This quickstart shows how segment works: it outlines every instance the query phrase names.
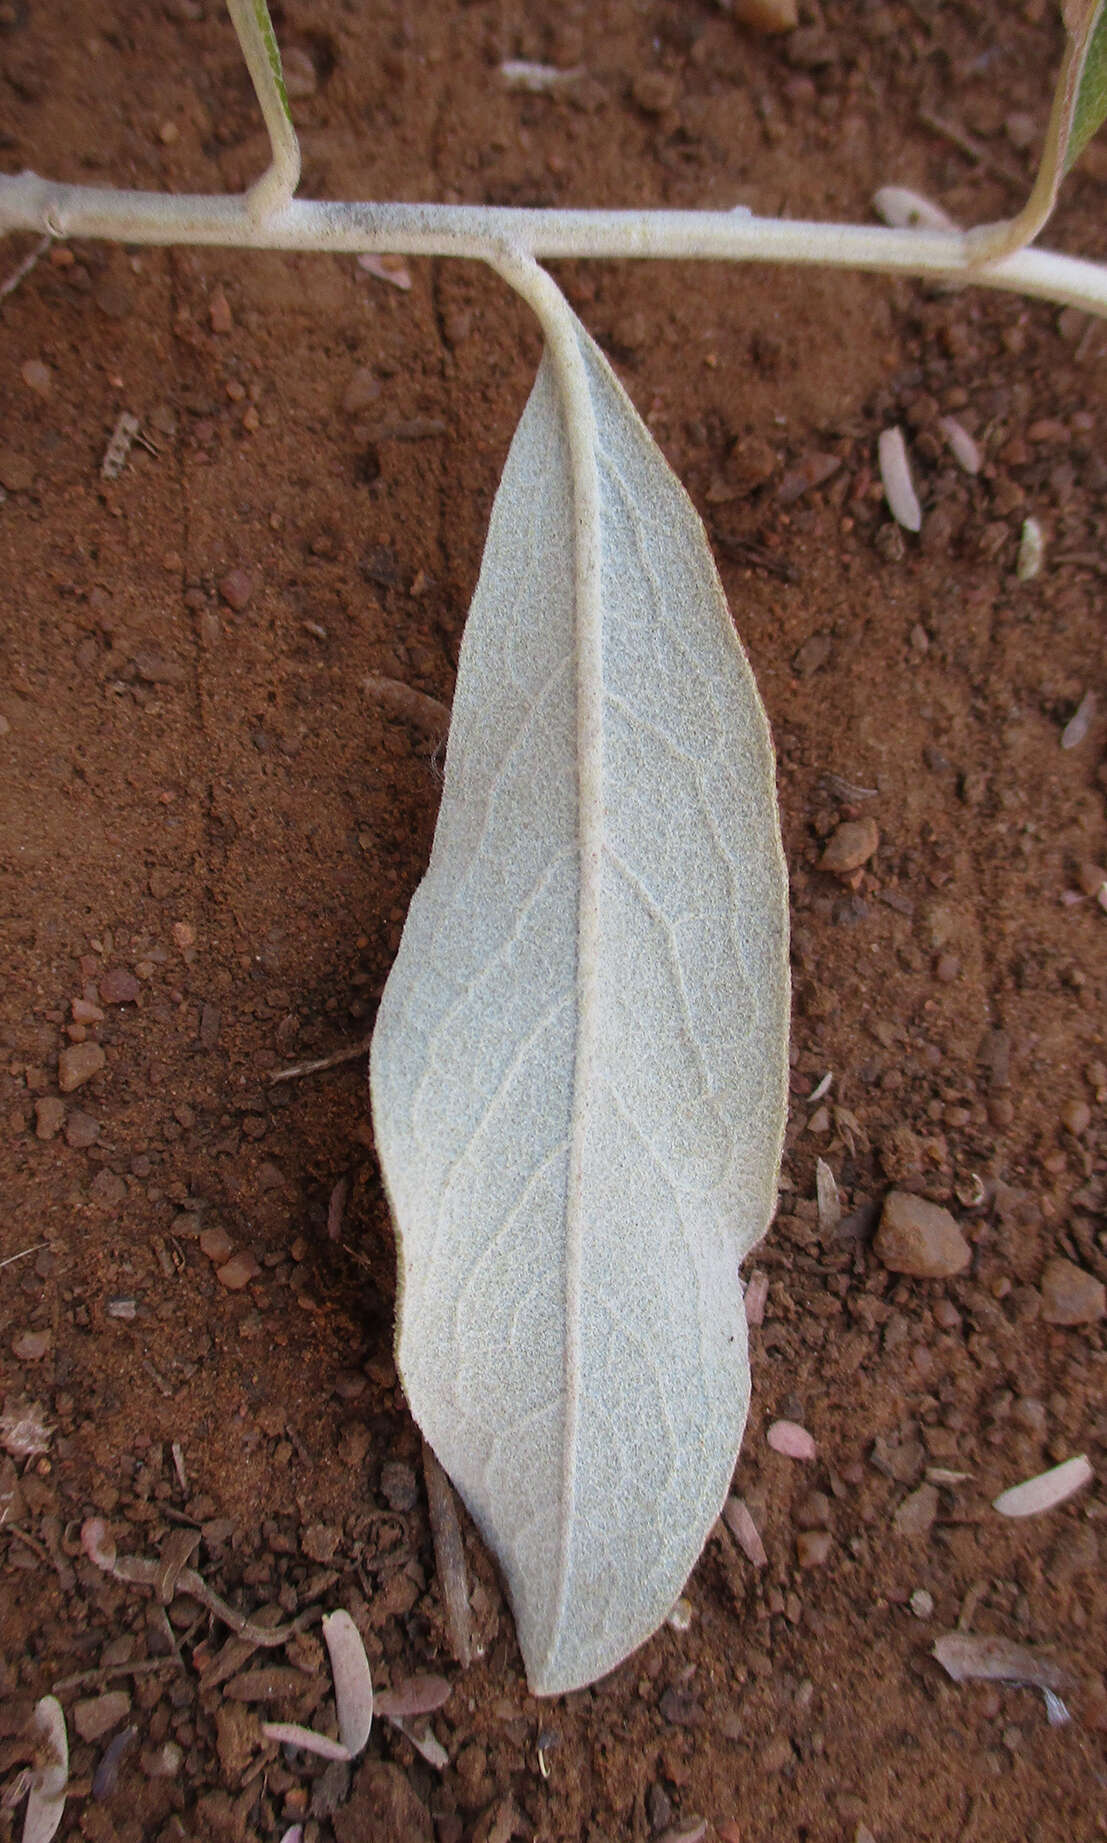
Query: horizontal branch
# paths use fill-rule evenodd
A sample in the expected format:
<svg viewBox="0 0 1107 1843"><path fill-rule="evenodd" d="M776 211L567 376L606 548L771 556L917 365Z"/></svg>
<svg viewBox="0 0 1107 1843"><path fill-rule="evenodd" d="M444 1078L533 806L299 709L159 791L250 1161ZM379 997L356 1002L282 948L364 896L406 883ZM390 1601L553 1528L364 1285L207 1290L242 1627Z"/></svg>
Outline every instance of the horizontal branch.
<svg viewBox="0 0 1107 1843"><path fill-rule="evenodd" d="M1024 249L991 264L973 263L963 233L757 218L746 211L527 209L430 204L293 201L262 219L252 214L241 195L172 195L59 184L27 172L0 178L0 232L19 229L65 237L102 238L134 244L201 244L275 250L451 256L483 259L504 249L536 258L664 258L817 265L909 274L1017 292L1107 316L1107 266L1038 249Z"/></svg>

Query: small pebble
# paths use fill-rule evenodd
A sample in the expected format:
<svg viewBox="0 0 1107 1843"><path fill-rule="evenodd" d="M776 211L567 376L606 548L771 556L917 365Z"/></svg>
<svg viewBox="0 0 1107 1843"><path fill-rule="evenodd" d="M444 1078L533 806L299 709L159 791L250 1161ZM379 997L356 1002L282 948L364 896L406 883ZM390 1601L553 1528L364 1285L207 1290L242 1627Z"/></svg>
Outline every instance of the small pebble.
<svg viewBox="0 0 1107 1843"><path fill-rule="evenodd" d="M220 335L230 333L233 323L231 309L224 290L220 285L213 293L209 305L209 321L213 332Z"/></svg>
<svg viewBox="0 0 1107 1843"><path fill-rule="evenodd" d="M64 1134L67 1145L74 1149L86 1149L96 1143L100 1132L99 1122L90 1115L75 1108L69 1113L65 1123Z"/></svg>
<svg viewBox="0 0 1107 1843"><path fill-rule="evenodd" d="M934 1610L934 1602L933 1597L928 1590L919 1588L913 1591L909 1600L910 1609L914 1615L921 1620L930 1618Z"/></svg>
<svg viewBox="0 0 1107 1843"><path fill-rule="evenodd" d="M935 1520L939 1506L939 1492L933 1484L927 1483L920 1486L902 1502L893 1517L893 1527L898 1534L910 1537L924 1536L928 1534Z"/></svg>
<svg viewBox="0 0 1107 1843"><path fill-rule="evenodd" d="M129 1694L122 1690L114 1690L95 1697L79 1700L74 1706L72 1713L73 1724L80 1738L87 1743L98 1740L124 1720L130 1711L131 1701Z"/></svg>
<svg viewBox="0 0 1107 1843"><path fill-rule="evenodd" d="M832 1508L829 1499L825 1493L813 1490L807 1493L798 1505L795 1514L795 1520L800 1530L824 1530L829 1528Z"/></svg>
<svg viewBox="0 0 1107 1843"><path fill-rule="evenodd" d="M104 1068L106 1060L104 1051L98 1043L88 1041L74 1044L62 1050L59 1057L58 1082L63 1093L69 1093L93 1077Z"/></svg>
<svg viewBox="0 0 1107 1843"><path fill-rule="evenodd" d="M97 306L107 319L120 320L127 318L133 310L133 297L126 286L109 278L100 284L93 295Z"/></svg>
<svg viewBox="0 0 1107 1843"><path fill-rule="evenodd" d="M261 1273L260 1265L254 1256L246 1250L233 1255L224 1265L216 1268L216 1277L227 1290L238 1291L244 1288Z"/></svg>
<svg viewBox="0 0 1107 1843"><path fill-rule="evenodd" d="M49 1329L38 1329L19 1334L13 1341L12 1346L13 1353L20 1362L38 1362L48 1353L52 1343L52 1334Z"/></svg>
<svg viewBox="0 0 1107 1843"><path fill-rule="evenodd" d="M1066 1258L1056 1256L1047 1262L1041 1281L1042 1317L1046 1323L1058 1326L1071 1326L1096 1322L1104 1317L1107 1306L1107 1289L1101 1280Z"/></svg>
<svg viewBox="0 0 1107 1843"><path fill-rule="evenodd" d="M822 1529L802 1530L796 1540L796 1549L798 1565L805 1569L824 1565L828 1559L833 1545L833 1539L829 1531Z"/></svg>
<svg viewBox="0 0 1107 1843"><path fill-rule="evenodd" d="M733 17L740 23L759 33L768 34L786 33L795 29L798 23L798 13L796 0L733 0L732 9Z"/></svg>
<svg viewBox="0 0 1107 1843"><path fill-rule="evenodd" d="M0 449L0 486L12 493L29 492L34 482L34 471L30 462L26 457L8 449Z"/></svg>
<svg viewBox="0 0 1107 1843"><path fill-rule="evenodd" d="M199 1242L201 1250L215 1265L226 1263L232 1253L233 1245L231 1238L221 1226L213 1225L200 1233Z"/></svg>
<svg viewBox="0 0 1107 1843"><path fill-rule="evenodd" d="M141 988L138 979L128 969L116 966L108 969L100 980L98 988L99 995L103 1003L117 1005L137 1002Z"/></svg>
<svg viewBox="0 0 1107 1843"><path fill-rule="evenodd" d="M52 387L52 374L49 367L39 360L29 359L21 366L21 376L24 383L34 394L44 398L50 394Z"/></svg>
<svg viewBox="0 0 1107 1843"><path fill-rule="evenodd" d="M381 1469L380 1492L391 1509L398 1512L405 1512L414 1509L418 1501L418 1486L414 1469L403 1462L385 1462Z"/></svg>
<svg viewBox="0 0 1107 1843"><path fill-rule="evenodd" d="M65 1121L65 1105L58 1097L46 1096L35 1101L35 1132L38 1139L45 1141L53 1139L63 1126Z"/></svg>
<svg viewBox="0 0 1107 1843"><path fill-rule="evenodd" d="M848 875L868 862L879 847L879 830L873 818L842 822L830 837L819 863L819 869L839 875Z"/></svg>
<svg viewBox="0 0 1107 1843"><path fill-rule="evenodd" d="M380 395L380 384L373 370L369 367L361 367L352 374L346 386L342 399L342 411L349 416L363 413Z"/></svg>
<svg viewBox="0 0 1107 1843"><path fill-rule="evenodd" d="M251 599L254 589L252 577L244 570L239 568L229 572L219 583L219 593L224 602L234 611L239 612L245 609Z"/></svg>
<svg viewBox="0 0 1107 1843"><path fill-rule="evenodd" d="M1073 1136L1079 1138L1086 1132L1091 1122L1091 1110L1087 1103L1082 1100L1071 1100L1061 1110L1062 1124Z"/></svg>
<svg viewBox="0 0 1107 1843"><path fill-rule="evenodd" d="M953 1216L944 1208L905 1191L891 1191L886 1199L873 1247L882 1264L890 1270L920 1278L946 1278L963 1272L971 1260L971 1250Z"/></svg>

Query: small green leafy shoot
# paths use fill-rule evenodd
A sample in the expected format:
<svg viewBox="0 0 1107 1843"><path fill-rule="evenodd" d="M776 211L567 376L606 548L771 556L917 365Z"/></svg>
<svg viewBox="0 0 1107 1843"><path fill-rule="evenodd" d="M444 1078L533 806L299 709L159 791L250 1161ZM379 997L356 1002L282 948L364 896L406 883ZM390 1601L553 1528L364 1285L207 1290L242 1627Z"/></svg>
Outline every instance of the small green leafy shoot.
<svg viewBox="0 0 1107 1843"><path fill-rule="evenodd" d="M1037 237L1054 209L1061 182L1107 115L1107 0L1061 0L1067 39L1037 177L1025 206L1014 218L980 226L966 234L973 261L981 263L996 261L1026 246Z"/></svg>

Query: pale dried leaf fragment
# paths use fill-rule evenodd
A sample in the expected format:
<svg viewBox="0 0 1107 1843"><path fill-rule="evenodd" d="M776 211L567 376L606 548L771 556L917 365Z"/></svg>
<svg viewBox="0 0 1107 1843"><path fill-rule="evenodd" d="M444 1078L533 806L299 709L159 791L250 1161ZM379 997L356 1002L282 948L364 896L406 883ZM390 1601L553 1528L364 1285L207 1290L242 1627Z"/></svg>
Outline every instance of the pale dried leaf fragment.
<svg viewBox="0 0 1107 1843"><path fill-rule="evenodd" d="M993 1502L993 1508L1006 1517L1017 1518L1038 1514L1064 1501L1091 1481L1094 1474L1086 1455L1078 1455L1001 1493Z"/></svg>
<svg viewBox="0 0 1107 1843"><path fill-rule="evenodd" d="M500 76L509 90L521 91L531 94L549 94L579 81L585 74L584 67L563 68L552 65L524 60L504 60L499 67Z"/></svg>
<svg viewBox="0 0 1107 1843"><path fill-rule="evenodd" d="M841 1221L842 1211L837 1182L830 1166L824 1159L818 1158L816 1162L816 1192L819 1228L825 1232L834 1230Z"/></svg>
<svg viewBox="0 0 1107 1843"><path fill-rule="evenodd" d="M323 1633L329 1654L334 1682L339 1734L351 1760L356 1758L366 1745L372 1725L373 1711L373 1694L370 1668L363 1641L350 1614L342 1608L323 1619Z"/></svg>
<svg viewBox="0 0 1107 1843"><path fill-rule="evenodd" d="M757 1269L751 1275L745 1293L745 1313L748 1328L758 1328L763 1322L770 1289L769 1275L763 1270Z"/></svg>
<svg viewBox="0 0 1107 1843"><path fill-rule="evenodd" d="M1070 1672L1040 1651L1001 1636L979 1635L960 1631L942 1635L933 1643L932 1654L954 1681L983 1680L1025 1684L1031 1687L1056 1691L1066 1688L1073 1680Z"/></svg>
<svg viewBox="0 0 1107 1843"><path fill-rule="evenodd" d="M46 1421L43 1403L22 1397L7 1397L0 1413L0 1446L16 1459L26 1459L47 1453L54 1428Z"/></svg>
<svg viewBox="0 0 1107 1843"><path fill-rule="evenodd" d="M423 1759L437 1771L443 1771L449 1764L449 1754L424 1721L414 1718L391 1716L391 1723L410 1743Z"/></svg>
<svg viewBox="0 0 1107 1843"><path fill-rule="evenodd" d="M440 1676L428 1673L406 1679L388 1689L377 1692L375 1698L375 1713L392 1720L412 1718L432 1713L443 1706L451 1694L451 1684Z"/></svg>
<svg viewBox="0 0 1107 1843"><path fill-rule="evenodd" d="M324 1617L323 1630L332 1669L339 1736L337 1740L296 1723L261 1723L261 1731L268 1740L301 1748L327 1760L349 1763L358 1757L367 1743L373 1720L373 1693L370 1669L363 1641L349 1612L340 1609Z"/></svg>
<svg viewBox="0 0 1107 1843"><path fill-rule="evenodd" d="M357 257L357 264L360 269L404 292L410 291L413 285L411 275L403 258L395 254L383 253L363 253Z"/></svg>
<svg viewBox="0 0 1107 1843"><path fill-rule="evenodd" d="M770 1425L766 1438L771 1449L782 1455L803 1461L814 1460L817 1451L816 1444L810 1432L802 1426L789 1420L777 1420Z"/></svg>
<svg viewBox="0 0 1107 1843"><path fill-rule="evenodd" d="M1060 742L1063 749L1070 750L1079 746L1086 738L1097 707L1097 700L1094 691L1088 690L1080 702L1076 711L1062 732Z"/></svg>
<svg viewBox="0 0 1107 1843"><path fill-rule="evenodd" d="M1025 519L1022 525L1016 567L1016 576L1021 583L1033 580L1040 573L1044 552L1044 537L1040 521L1032 516Z"/></svg>
<svg viewBox="0 0 1107 1843"><path fill-rule="evenodd" d="M441 809L429 871L416 895L378 1015L371 1060L374 1125L400 1246L398 1366L411 1407L504 1570L532 1688L559 1694L602 1676L660 1626L681 1589L726 1496L748 1407L749 1373L738 1264L771 1218L784 1113L787 1021L786 891L768 727L697 516L599 351L541 271L505 257L497 263L542 311L548 347L501 480L459 666Z"/></svg>
<svg viewBox="0 0 1107 1843"><path fill-rule="evenodd" d="M879 189L874 196L874 208L884 223L894 228L904 229L915 228L923 230L952 231L959 228L955 220L940 207L921 195L905 187L888 186Z"/></svg>
<svg viewBox="0 0 1107 1843"><path fill-rule="evenodd" d="M984 460L979 446L975 440L957 419L951 416L941 418L940 425L949 443L952 453L963 471L974 477L979 473Z"/></svg>
<svg viewBox="0 0 1107 1843"><path fill-rule="evenodd" d="M904 435L900 427L896 425L881 432L878 442L878 455L880 475L888 505L896 522L902 527L915 533L921 530L922 512L911 474Z"/></svg>
<svg viewBox="0 0 1107 1843"><path fill-rule="evenodd" d="M361 687L366 695L390 713L409 722L437 741L447 734L450 721L450 708L440 701L400 680L381 674L368 674L361 680Z"/></svg>
<svg viewBox="0 0 1107 1843"><path fill-rule="evenodd" d="M39 1761L32 1775L22 1834L22 1843L50 1843L61 1822L67 1793L69 1762L68 1741L64 1711L56 1697L49 1695L40 1699L34 1709L34 1723L39 1739Z"/></svg>
<svg viewBox="0 0 1107 1843"><path fill-rule="evenodd" d="M351 1757L349 1751L342 1742L323 1735L316 1731L294 1723L262 1722L261 1731L266 1738L279 1744L293 1746L332 1762L349 1763Z"/></svg>
<svg viewBox="0 0 1107 1843"><path fill-rule="evenodd" d="M751 1564L758 1568L767 1566L768 1557L760 1533L747 1506L741 1497L734 1495L727 1498L722 1511L723 1520Z"/></svg>
<svg viewBox="0 0 1107 1843"><path fill-rule="evenodd" d="M132 412L122 411L116 421L101 463L100 473L102 478L108 481L115 481L121 473L140 428L140 421Z"/></svg>

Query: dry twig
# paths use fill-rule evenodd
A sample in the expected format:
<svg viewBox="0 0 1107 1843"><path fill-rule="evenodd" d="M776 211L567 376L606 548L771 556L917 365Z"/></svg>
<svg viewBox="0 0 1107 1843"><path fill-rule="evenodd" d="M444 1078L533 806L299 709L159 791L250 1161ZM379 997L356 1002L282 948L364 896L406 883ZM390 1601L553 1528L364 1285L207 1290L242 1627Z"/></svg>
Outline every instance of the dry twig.
<svg viewBox="0 0 1107 1843"><path fill-rule="evenodd" d="M460 1524L450 1482L428 1443L423 1441L424 1473L437 1568L441 1582L451 1646L457 1662L466 1669L472 1661L471 1619L466 1566Z"/></svg>

